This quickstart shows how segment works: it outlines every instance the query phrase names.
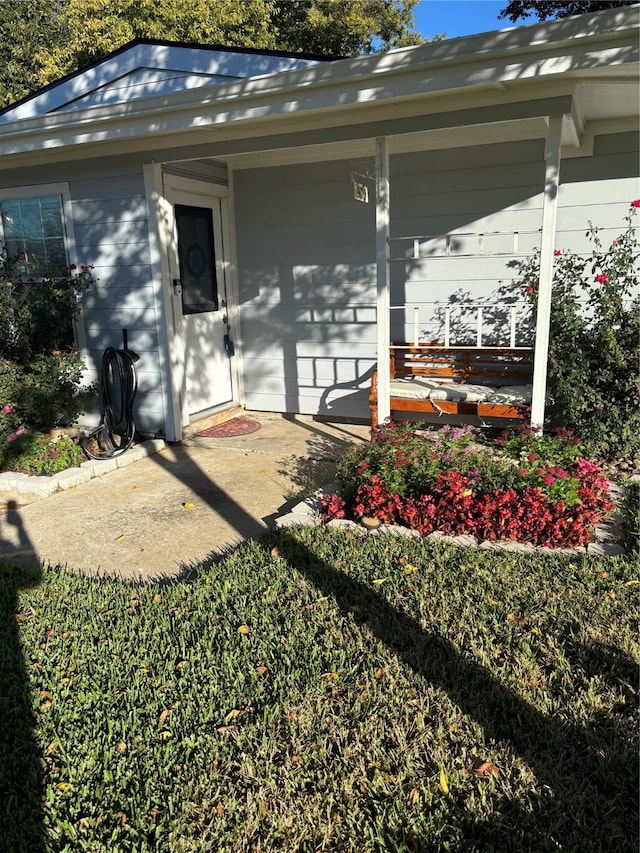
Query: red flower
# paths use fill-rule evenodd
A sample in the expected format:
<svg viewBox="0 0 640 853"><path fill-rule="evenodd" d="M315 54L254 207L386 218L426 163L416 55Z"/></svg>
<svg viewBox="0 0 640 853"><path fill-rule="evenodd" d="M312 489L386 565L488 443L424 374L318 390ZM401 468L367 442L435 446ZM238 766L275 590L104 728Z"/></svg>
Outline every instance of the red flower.
<svg viewBox="0 0 640 853"><path fill-rule="evenodd" d="M74 270L78 269L77 268L76 264L73 263L69 265L68 269L73 271Z"/></svg>
<svg viewBox="0 0 640 853"><path fill-rule="evenodd" d="M596 281L601 284L606 283L608 278L606 274L602 273L596 276Z"/></svg>
<svg viewBox="0 0 640 853"><path fill-rule="evenodd" d="M631 202L631 206L635 208L640 208L640 199L636 199Z"/></svg>
<svg viewBox="0 0 640 853"><path fill-rule="evenodd" d="M561 250L555 249L554 252L554 256L557 257L561 256L562 254Z"/></svg>
<svg viewBox="0 0 640 853"><path fill-rule="evenodd" d="M336 494L331 494L331 495L324 493L321 499L321 512L324 519L329 520L333 518L344 519L346 515L345 508L345 502L343 498Z"/></svg>

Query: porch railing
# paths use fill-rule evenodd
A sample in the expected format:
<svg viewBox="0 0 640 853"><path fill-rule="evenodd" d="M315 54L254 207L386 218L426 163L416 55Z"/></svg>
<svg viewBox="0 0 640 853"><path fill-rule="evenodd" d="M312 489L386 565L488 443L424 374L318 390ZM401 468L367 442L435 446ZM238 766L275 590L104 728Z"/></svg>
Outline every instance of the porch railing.
<svg viewBox="0 0 640 853"><path fill-rule="evenodd" d="M488 333L485 329L485 311L496 310L495 304L485 303L457 303L453 306L440 303L424 303L412 307L405 305L391 305L392 311L412 312L413 344L430 343L422 333L422 322L423 312L430 309L432 313L437 312L443 312L442 342L437 343L446 348L452 348L469 349L469 344L452 343L452 311L475 312L475 348L502 348L506 346L512 349L532 350L532 344L518 344L518 322L524 320L530 322L530 318L526 316L526 311L529 307L527 302L518 301L502 308L507 314L501 331L506 334L504 343L494 344L485 344L484 339ZM404 327L408 325L405 320Z"/></svg>
<svg viewBox="0 0 640 853"><path fill-rule="evenodd" d="M442 235L412 235L392 237L391 242L393 248L390 261L423 260L440 257L484 257L507 256L526 256L532 254L534 248L540 245L541 228L512 231L457 231ZM400 253L404 246L404 253Z"/></svg>

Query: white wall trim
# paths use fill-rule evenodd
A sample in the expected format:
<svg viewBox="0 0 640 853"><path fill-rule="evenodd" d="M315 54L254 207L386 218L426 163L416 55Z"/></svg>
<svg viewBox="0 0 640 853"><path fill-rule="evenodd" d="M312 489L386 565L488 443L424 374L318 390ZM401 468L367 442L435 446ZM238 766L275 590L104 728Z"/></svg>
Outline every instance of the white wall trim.
<svg viewBox="0 0 640 853"><path fill-rule="evenodd" d="M12 186L0 188L0 198L4 200L21 199L55 195L57 194L69 196L69 187L68 182L60 182L22 186Z"/></svg>
<svg viewBox="0 0 640 853"><path fill-rule="evenodd" d="M179 365L174 365L176 346L171 302L172 295L169 289L170 272L168 262L167 239L167 219L168 213L162 187L162 172L160 164L149 164L144 166L144 178L147 208L149 241L154 298L158 313L156 320L158 331L160 374L163 378L161 385L164 411L165 436L168 441L180 441L182 437L181 412L181 381L179 377Z"/></svg>
<svg viewBox="0 0 640 853"><path fill-rule="evenodd" d="M229 306L228 313L231 330L231 335L234 345L234 356L232 360L232 386L234 393L234 401L241 405L245 403L244 376L242 367L243 361L243 353L240 318L240 302L238 273L234 194L234 172L229 168L228 177L228 186L229 194L222 204L222 216L223 240L226 244L226 250L224 250L226 282Z"/></svg>

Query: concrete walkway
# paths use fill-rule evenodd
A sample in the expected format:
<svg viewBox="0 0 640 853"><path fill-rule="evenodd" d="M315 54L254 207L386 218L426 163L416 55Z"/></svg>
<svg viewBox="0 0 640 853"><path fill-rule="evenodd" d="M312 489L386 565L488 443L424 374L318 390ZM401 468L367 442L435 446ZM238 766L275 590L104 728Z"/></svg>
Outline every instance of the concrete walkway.
<svg viewBox="0 0 640 853"><path fill-rule="evenodd" d="M175 577L212 559L248 538L258 536L274 527L275 519L312 490L334 479L336 462L347 447L370 437L367 425L326 424L306 417L285 417L241 413L260 422L260 430L237 438L198 438L194 433L208 425L204 422L194 425L182 445L166 446L159 440L139 445L122 457L120 466L89 463L80 483L66 482L61 489L47 495L50 485L42 483L40 496L33 484L0 482L0 561L67 566L71 570L138 580Z"/></svg>

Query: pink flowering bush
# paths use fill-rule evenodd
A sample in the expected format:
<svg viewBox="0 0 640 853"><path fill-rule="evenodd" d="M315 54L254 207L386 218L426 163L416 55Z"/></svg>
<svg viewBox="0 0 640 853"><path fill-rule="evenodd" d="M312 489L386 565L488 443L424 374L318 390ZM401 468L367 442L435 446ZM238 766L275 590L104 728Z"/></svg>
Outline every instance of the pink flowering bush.
<svg viewBox="0 0 640 853"><path fill-rule="evenodd" d="M86 458L78 442L67 436L55 439L48 433L28 431L21 423L16 409L9 403L0 406L0 471L16 471L33 475L52 475L69 468L79 466Z"/></svg>
<svg viewBox="0 0 640 853"><path fill-rule="evenodd" d="M549 391L553 402L550 412L556 421L577 431L591 455L613 459L622 454L640 454L640 381L637 374L640 357L640 277L639 264L640 246L636 232L635 218L640 207L640 200L633 200L625 220L626 226L620 235L607 245L603 244L598 228L589 222L588 235L594 247L588 256L555 249L550 329L548 376ZM519 275L514 283L532 304L536 304L540 270L538 254L519 263Z"/></svg>
<svg viewBox="0 0 640 853"><path fill-rule="evenodd" d="M95 396L97 387L83 385L84 364L73 344L73 325L79 308L81 295L93 282L92 268L88 266L77 267L73 264L60 270L43 269L23 251L10 258L5 250L0 250L0 470L16 470L37 473L51 469L62 470L79 457L74 449L64 450L64 446L54 442L44 431L49 428L72 423Z"/></svg>
<svg viewBox="0 0 640 853"><path fill-rule="evenodd" d="M14 442L24 434L25 430L22 426L18 415L13 405L6 403L0 407L0 447Z"/></svg>
<svg viewBox="0 0 640 853"><path fill-rule="evenodd" d="M58 438L53 438L50 433L32 432L27 432L23 430L21 435L12 442L8 439L5 447L0 446L0 457L3 469L22 472L31 475L53 475L72 467L78 467L86 458L81 447L77 441L71 437L64 435Z"/></svg>
<svg viewBox="0 0 640 853"><path fill-rule="evenodd" d="M374 517L384 522L413 528L423 535L437 530L450 535L471 534L481 540L513 540L551 547L585 545L590 541L595 525L614 508L608 493L608 482L599 467L582 456L580 442L565 430L550 437L524 429L504 433L494 447L483 443L472 428L453 428L448 426L435 430L404 422L388 424L380 429L365 448L353 448L347 452L339 466L340 495L325 495L322 500L323 519Z"/></svg>
<svg viewBox="0 0 640 853"><path fill-rule="evenodd" d="M73 325L79 309L81 296L94 281L91 266L77 268L74 264L59 270L48 270L31 263L24 252L10 258L4 250L0 250L0 360L2 364L0 379L0 402L11 406L15 418L28 430L41 429L71 423L95 395L96 388L82 386L82 377L85 366L74 346Z"/></svg>

